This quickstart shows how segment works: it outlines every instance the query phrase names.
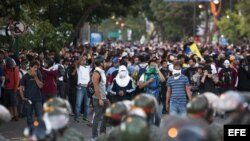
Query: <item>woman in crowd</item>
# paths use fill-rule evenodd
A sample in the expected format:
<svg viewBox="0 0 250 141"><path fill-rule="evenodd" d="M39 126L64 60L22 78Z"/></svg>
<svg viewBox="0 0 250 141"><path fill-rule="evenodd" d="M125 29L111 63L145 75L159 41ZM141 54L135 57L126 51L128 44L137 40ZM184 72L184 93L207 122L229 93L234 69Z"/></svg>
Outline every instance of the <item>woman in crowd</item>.
<svg viewBox="0 0 250 141"><path fill-rule="evenodd" d="M125 100L131 100L134 92L135 91L135 87L134 83L132 79L129 75L127 68L123 65L122 64L119 68L117 76L114 79L111 86L112 102L115 102Z"/></svg>

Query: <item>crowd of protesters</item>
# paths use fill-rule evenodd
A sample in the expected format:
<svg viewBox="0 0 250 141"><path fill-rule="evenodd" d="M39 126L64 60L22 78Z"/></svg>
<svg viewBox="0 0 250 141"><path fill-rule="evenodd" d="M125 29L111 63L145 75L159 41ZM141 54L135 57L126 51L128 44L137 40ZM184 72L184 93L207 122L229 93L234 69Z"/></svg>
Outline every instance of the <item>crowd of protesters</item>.
<svg viewBox="0 0 250 141"><path fill-rule="evenodd" d="M93 124L92 131L92 137L95 138L99 135L97 131L99 121L102 121L101 132L106 132L105 120L102 117L106 108L109 104L125 100L131 100L137 95L144 92L155 97L160 105L154 114L153 122L156 126L160 126L161 115L168 113L172 115L178 114L185 115L187 111L186 105L194 96L199 95L205 92L211 92L218 95L230 90L234 90L250 92L250 50L248 45L230 45L226 46L216 45L212 45L200 47L201 57L196 54L185 54L185 48L192 43L183 44L179 43L147 43L143 44L115 42L105 42L94 46L86 44L73 48L62 48L59 53L52 52L48 50L41 52L35 52L31 50L24 50L20 52L18 58L12 56L12 52L4 50L0 50L0 81L2 88L0 92L1 101L10 111L12 116L12 120L16 121L23 116L27 117L27 124L32 125L34 115L33 109L37 118L42 117L42 104L49 99L55 97L60 97L69 100L73 111L75 122L79 122L81 112L83 115L83 120ZM87 93L88 82L92 79L96 93L90 98ZM92 115L89 115L91 104L94 108L94 114L93 119L89 119Z"/></svg>

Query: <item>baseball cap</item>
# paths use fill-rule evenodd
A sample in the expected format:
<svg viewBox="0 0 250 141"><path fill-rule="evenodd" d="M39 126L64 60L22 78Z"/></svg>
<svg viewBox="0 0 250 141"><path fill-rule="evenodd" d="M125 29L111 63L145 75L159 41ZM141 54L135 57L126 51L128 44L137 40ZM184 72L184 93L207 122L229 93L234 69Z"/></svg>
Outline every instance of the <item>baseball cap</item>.
<svg viewBox="0 0 250 141"><path fill-rule="evenodd" d="M119 62L119 58L118 57L114 57L112 60L113 63L117 64Z"/></svg>

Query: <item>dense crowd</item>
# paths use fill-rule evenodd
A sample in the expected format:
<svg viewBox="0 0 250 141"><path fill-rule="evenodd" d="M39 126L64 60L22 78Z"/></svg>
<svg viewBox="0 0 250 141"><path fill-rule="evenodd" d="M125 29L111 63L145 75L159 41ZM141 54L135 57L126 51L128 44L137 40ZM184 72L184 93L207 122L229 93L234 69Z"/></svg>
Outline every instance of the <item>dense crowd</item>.
<svg viewBox="0 0 250 141"><path fill-rule="evenodd" d="M199 48L200 53L194 52L185 52L194 42L190 41L184 44L180 43L150 43L140 44L136 43L106 42L93 46L89 44L85 44L75 48L62 48L58 54L47 50L40 52L35 52L31 50L23 50L19 53L19 57L14 57L12 51L0 50L0 81L2 88L0 92L1 103L9 109L13 123L20 118L27 117L27 127L32 127L34 123L34 109L36 119L42 119L46 115L54 123L56 119L51 118L54 113L61 115L69 114L74 115L74 122L80 122L80 115L83 114L83 120L87 122L92 128L92 135L93 139L99 139L98 128L99 122L101 122L100 133L106 133L106 125L107 117L109 122L115 126L109 133L103 135L108 140L123 140L112 137L115 135L126 134L121 129L123 124L130 126L129 118L134 119L138 127L131 127L143 132L151 136L151 128L161 128L167 131L173 128L167 123L169 116L162 119L162 115L173 116L180 115L184 117L187 115L195 117L200 117L205 119L206 123L213 124L213 119L217 114L216 109L225 116L225 106L218 100L221 95L225 95L229 91L250 92L250 50L248 45L230 45L226 46L216 45L207 45ZM70 104L61 104L66 106L48 110L48 107L54 106L44 106L58 97L67 100ZM173 125L182 120L183 124L180 125L180 129L185 126L190 126L195 122L189 120L176 117ZM142 136L145 138L138 138L138 140L152 140L158 135L152 135L152 137ZM232 108L237 111L238 106L244 103L245 100L237 100L238 105ZM149 131L143 131L144 124L150 124ZM250 113L245 106L240 112ZM93 86L94 95L90 94L89 89ZM119 113L111 114L112 108L118 106L114 111ZM120 112L119 106L125 108L122 114ZM202 123L197 123L197 128L201 129ZM93 108L93 116L89 115L92 106ZM63 123L65 116L62 116L59 121ZM119 136L128 140L130 140L130 137ZM54 124L56 130L61 128ZM71 109L72 106L72 110L60 111L63 109ZM240 98L241 94L234 92ZM216 104L213 103L215 98L217 100ZM67 125L68 121L60 126ZM164 134L160 132L155 134ZM137 109L139 106L142 110Z"/></svg>

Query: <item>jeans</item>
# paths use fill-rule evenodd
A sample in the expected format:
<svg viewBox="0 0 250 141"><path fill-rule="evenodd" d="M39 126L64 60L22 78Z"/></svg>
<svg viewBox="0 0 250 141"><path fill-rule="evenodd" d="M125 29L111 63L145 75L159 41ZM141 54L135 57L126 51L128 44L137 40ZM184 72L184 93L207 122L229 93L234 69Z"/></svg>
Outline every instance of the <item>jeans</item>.
<svg viewBox="0 0 250 141"><path fill-rule="evenodd" d="M58 96L65 99L66 97L64 91L65 91L64 86L64 82L62 81L58 81L57 86L58 92Z"/></svg>
<svg viewBox="0 0 250 141"><path fill-rule="evenodd" d="M84 99L84 114L83 116L86 120L89 114L89 110L90 100L87 95L87 92L86 87L81 86L77 86L76 95L76 99L75 114L75 119L78 119L80 115L81 110L81 106Z"/></svg>
<svg viewBox="0 0 250 141"><path fill-rule="evenodd" d="M105 111L109 104L108 105L108 100L104 100L104 106L100 106L99 104L99 100L95 98L93 98L93 106L95 115L94 117L92 129L92 137L95 138L98 136L98 128L99 122L101 122L100 131L101 133L105 133L106 131L106 120L104 116Z"/></svg>
<svg viewBox="0 0 250 141"><path fill-rule="evenodd" d="M170 105L169 109L170 107L169 113L170 111L170 115L177 115L186 116L187 112L186 104L184 103L180 103L172 102L171 100Z"/></svg>
<svg viewBox="0 0 250 141"><path fill-rule="evenodd" d="M33 121L33 110L35 110L36 115L38 119L42 118L43 112L42 113L43 108L42 101L36 102L38 101L32 101L32 104L31 104L27 101L24 102L25 110L27 114L26 117L27 115L27 125L30 126L32 125Z"/></svg>
<svg viewBox="0 0 250 141"><path fill-rule="evenodd" d="M158 126L159 128L160 125L162 113L163 105L161 104L159 104L157 108L156 106L156 111L154 113L154 120L153 121L154 125Z"/></svg>

